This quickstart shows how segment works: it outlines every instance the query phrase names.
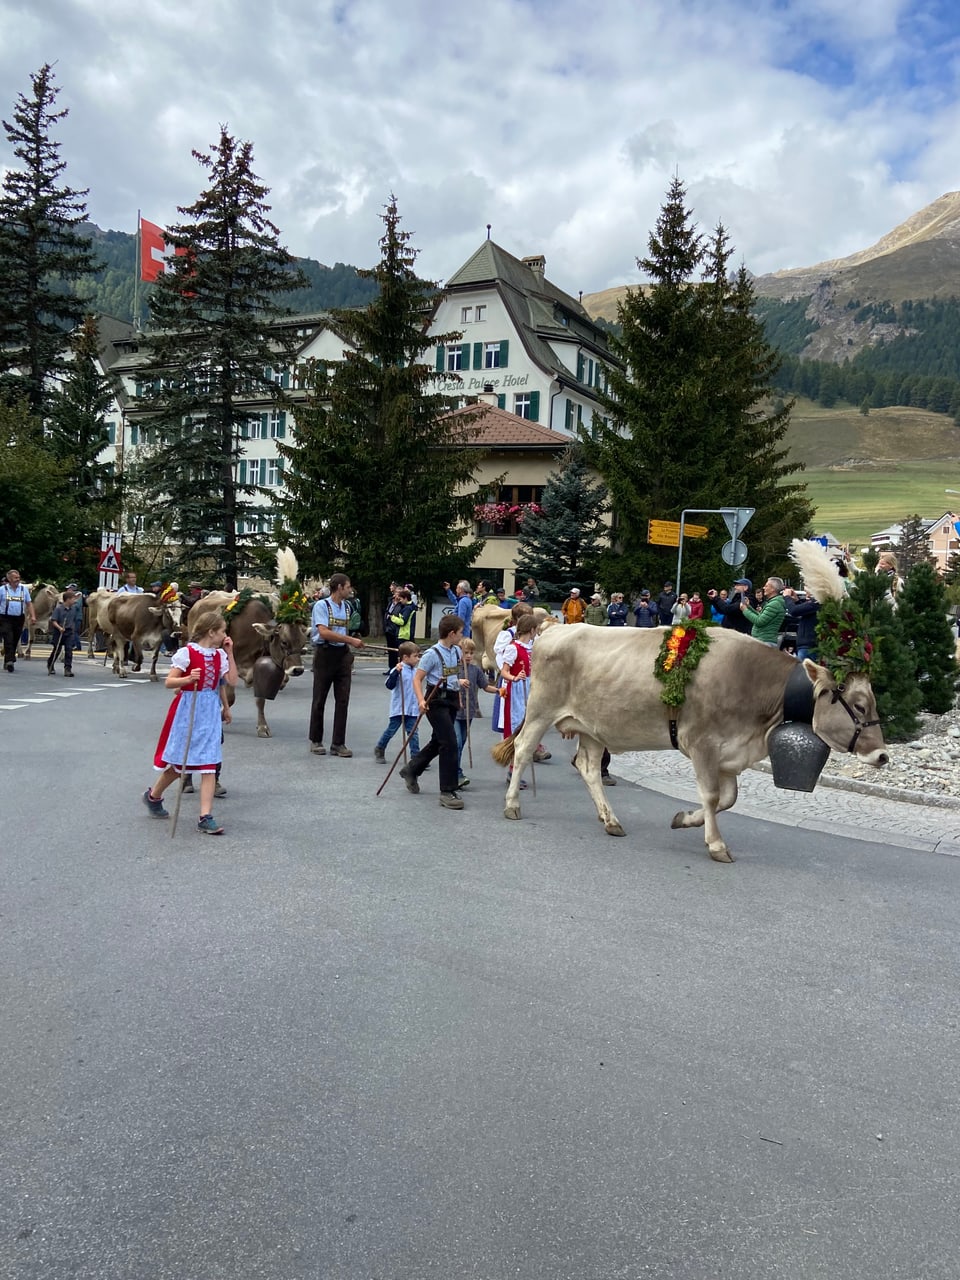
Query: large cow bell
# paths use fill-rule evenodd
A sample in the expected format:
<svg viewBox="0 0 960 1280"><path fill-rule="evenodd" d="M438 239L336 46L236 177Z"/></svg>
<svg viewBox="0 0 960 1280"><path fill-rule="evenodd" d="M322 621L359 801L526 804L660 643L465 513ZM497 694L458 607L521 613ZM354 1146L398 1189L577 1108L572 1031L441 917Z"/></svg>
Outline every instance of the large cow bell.
<svg viewBox="0 0 960 1280"><path fill-rule="evenodd" d="M815 789L816 784L830 754L830 747L806 724L792 721L779 724L770 731L767 740L768 753L772 768L773 780L776 787L789 790L811 792Z"/></svg>
<svg viewBox="0 0 960 1280"><path fill-rule="evenodd" d="M252 681L254 696L259 699L274 700L282 687L284 676L284 669L275 662L271 657L264 655L257 659L253 666Z"/></svg>

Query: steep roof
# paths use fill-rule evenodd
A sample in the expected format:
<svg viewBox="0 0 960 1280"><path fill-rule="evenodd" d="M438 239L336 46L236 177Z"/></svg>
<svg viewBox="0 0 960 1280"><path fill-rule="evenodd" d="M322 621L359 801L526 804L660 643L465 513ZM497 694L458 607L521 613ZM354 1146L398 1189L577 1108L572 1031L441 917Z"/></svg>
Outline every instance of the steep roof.
<svg viewBox="0 0 960 1280"><path fill-rule="evenodd" d="M572 443L568 437L547 427L530 421L508 411L488 404L480 403L459 408L448 414L450 419L468 418L468 433L467 446L490 450L496 449L561 452Z"/></svg>
<svg viewBox="0 0 960 1280"><path fill-rule="evenodd" d="M609 350L606 333L595 324L580 302L554 285L538 270L518 259L491 240L487 240L445 284L445 292L454 293L488 286L497 290L531 359L556 377L592 396L592 389L576 385L573 373L560 362L547 340L553 337L585 346L613 363L618 363Z"/></svg>

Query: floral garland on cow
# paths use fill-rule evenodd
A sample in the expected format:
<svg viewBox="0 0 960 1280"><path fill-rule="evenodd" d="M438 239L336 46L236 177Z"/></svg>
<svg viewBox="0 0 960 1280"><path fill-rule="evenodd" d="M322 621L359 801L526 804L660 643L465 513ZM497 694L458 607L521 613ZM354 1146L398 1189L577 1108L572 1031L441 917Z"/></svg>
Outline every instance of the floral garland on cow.
<svg viewBox="0 0 960 1280"><path fill-rule="evenodd" d="M679 707L684 704L687 684L695 672L710 643L709 634L712 624L697 619L685 621L671 628L663 640L654 665L654 674L663 686L660 699L666 706Z"/></svg>
<svg viewBox="0 0 960 1280"><path fill-rule="evenodd" d="M850 675L858 673L868 675L875 650L874 644L867 632L862 610L847 593L847 586L838 569L836 562L821 545L810 540L793 539L789 554L800 570L804 586L810 597L820 602L816 623L817 659L841 686Z"/></svg>
<svg viewBox="0 0 960 1280"><path fill-rule="evenodd" d="M249 587L241 589L233 600L223 607L223 614L227 622L228 632L234 620L240 615L251 600L256 600L265 606L272 614L273 610L271 603L265 596Z"/></svg>

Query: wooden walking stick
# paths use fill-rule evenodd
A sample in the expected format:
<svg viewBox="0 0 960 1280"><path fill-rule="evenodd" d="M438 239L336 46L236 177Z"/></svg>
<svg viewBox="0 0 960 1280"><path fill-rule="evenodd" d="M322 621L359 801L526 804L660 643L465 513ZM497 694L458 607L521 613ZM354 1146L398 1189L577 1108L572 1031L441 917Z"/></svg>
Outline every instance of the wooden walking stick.
<svg viewBox="0 0 960 1280"><path fill-rule="evenodd" d="M402 726L402 732L405 733L405 722L406 718L405 707L405 695L403 677L403 672L399 673ZM407 759L406 742L405 740L401 749L404 757L404 764L407 765Z"/></svg>
<svg viewBox="0 0 960 1280"><path fill-rule="evenodd" d="M198 692L198 681L194 680L193 695L189 714L184 757L181 765L178 792L171 827L171 839L174 838L180 810L189 756L189 751L191 743Z"/></svg>
<svg viewBox="0 0 960 1280"><path fill-rule="evenodd" d="M469 684L465 692L461 687L461 700L466 696L465 720L466 718L466 742L468 753L468 764L471 770L473 769L471 734L472 689ZM461 665L465 679L469 680L467 672L467 665L465 659L461 656Z"/></svg>

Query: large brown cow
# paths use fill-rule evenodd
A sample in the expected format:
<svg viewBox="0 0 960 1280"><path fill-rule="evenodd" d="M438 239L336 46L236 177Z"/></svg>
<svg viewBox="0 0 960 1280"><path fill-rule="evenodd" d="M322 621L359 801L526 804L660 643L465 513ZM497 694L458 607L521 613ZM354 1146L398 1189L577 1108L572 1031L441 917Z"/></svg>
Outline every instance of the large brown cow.
<svg viewBox="0 0 960 1280"><path fill-rule="evenodd" d="M794 657L744 635L719 628L710 631L710 646L687 685L685 702L680 709L668 709L659 698L663 687L653 673L662 630L554 627L538 637L532 653L531 689L525 721L513 743L514 767L506 795L504 817L520 818L519 788L522 774L547 729L553 724L564 736L580 735L577 765L609 835L625 834L608 802L601 782L600 765L604 745L612 752L670 749L670 717L674 715L679 749L692 760L702 807L675 815L672 827L703 826L710 857L721 862L733 861L719 831L716 815L736 803L739 773L766 756L769 731L783 720L784 691L789 677L798 670ZM803 665L813 685L812 729L835 751L852 751L877 767L887 761L873 692L866 676L851 676L841 690L826 669L807 659Z"/></svg>
<svg viewBox="0 0 960 1280"><path fill-rule="evenodd" d="M303 675L302 653L308 638L308 627L297 623L277 622L271 611L261 600L254 598L249 600L229 621L230 635L233 641L234 658L240 676L248 687L252 685L254 665L259 658L268 657L284 672L281 687L285 686L291 676ZM265 717L265 699L257 696L257 736L262 737L272 736ZM201 603L200 608L210 599L206 597Z"/></svg>
<svg viewBox="0 0 960 1280"><path fill-rule="evenodd" d="M474 607L471 622L471 633L476 645L476 650L485 669L489 671L495 671L497 666L494 655L494 646L497 636L511 621L511 613L496 604L483 603ZM550 616L547 610L537 606L533 610L540 623Z"/></svg>
<svg viewBox="0 0 960 1280"><path fill-rule="evenodd" d="M119 678L126 678L125 645L129 642L133 649L135 669L139 669L142 662L144 646L150 645L154 649L149 678L155 682L159 679L156 668L164 634L180 632L182 609L178 599L162 603L154 593L145 592L137 594L115 594L107 601L105 611L101 604L98 608L98 622L102 619L101 627L108 636L109 650L113 655L113 671Z"/></svg>
<svg viewBox="0 0 960 1280"><path fill-rule="evenodd" d="M53 609L62 596L57 588L50 584L35 583L28 586L36 617L36 625L27 622L27 643L18 645L18 656L26 660L32 658L32 646L36 630L49 631L49 620Z"/></svg>

